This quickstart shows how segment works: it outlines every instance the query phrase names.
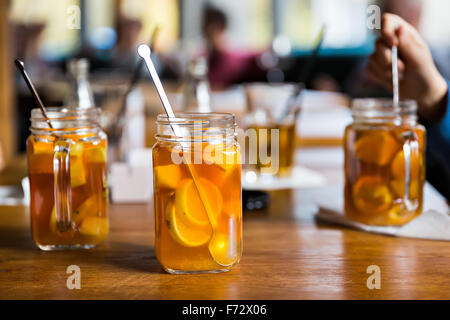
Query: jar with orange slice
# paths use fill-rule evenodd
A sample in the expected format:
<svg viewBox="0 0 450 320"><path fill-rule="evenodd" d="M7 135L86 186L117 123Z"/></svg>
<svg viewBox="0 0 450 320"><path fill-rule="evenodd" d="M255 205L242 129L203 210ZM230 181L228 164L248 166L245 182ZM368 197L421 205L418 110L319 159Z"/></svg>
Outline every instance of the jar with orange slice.
<svg viewBox="0 0 450 320"><path fill-rule="evenodd" d="M213 273L231 270L240 260L242 249L241 161L241 153L235 134L235 118L232 114L210 113L202 114L184 113L172 118L160 114L157 119L157 141L153 148L155 235L155 249L157 257L164 270L170 273ZM175 136L174 132L183 134Z"/></svg>
<svg viewBox="0 0 450 320"><path fill-rule="evenodd" d="M344 142L345 160L345 180L344 195L345 213L349 219L369 225L391 226L406 224L421 213L423 202L423 187L425 179L425 128L417 122L417 104L413 101L402 101L399 106L393 107L392 100L382 99L355 99L352 108L354 122L346 127Z"/></svg>
<svg viewBox="0 0 450 320"><path fill-rule="evenodd" d="M31 134L27 140L28 172L30 187L30 205L32 236L38 247L43 250L50 250L80 248L92 248L101 243L107 237L109 224L107 216L108 204L108 190L106 170L106 163L107 137L98 124L100 113L98 109L81 109L72 110L60 108L47 108L47 113L50 120L51 128L39 109L32 110L30 130Z"/></svg>

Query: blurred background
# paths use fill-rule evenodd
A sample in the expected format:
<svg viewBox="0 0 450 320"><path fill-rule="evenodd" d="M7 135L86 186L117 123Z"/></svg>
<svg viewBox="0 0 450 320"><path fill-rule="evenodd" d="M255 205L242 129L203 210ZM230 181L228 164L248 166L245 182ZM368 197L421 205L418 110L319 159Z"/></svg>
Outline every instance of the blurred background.
<svg viewBox="0 0 450 320"><path fill-rule="evenodd" d="M245 112L245 99L238 89L240 84L251 82L303 82L308 90L339 93L339 98L333 97L331 104L346 105L345 99L362 96L385 96L389 93L369 82L364 75L365 62L372 51L377 32L367 27L367 6L377 4L383 12L397 13L419 28L431 46L437 65L445 76L450 77L450 21L446 15L450 10L450 1L429 0L228 0L7 0L0 3L0 170L24 151L28 133L30 110L36 105L12 63L16 57L23 60L46 105L55 106L67 104L75 89L71 83L79 74L69 68L67 62L77 58L87 58L89 73L84 76L92 92L93 104L106 108L124 94L138 60L136 45L149 42L156 27L159 31L153 44L155 53L154 59L174 106L180 109L193 62L207 68L200 68L200 75L211 90L211 109L220 111ZM159 102L146 71L142 72L141 91L145 118L160 112ZM317 58L312 65L310 57L323 25L327 26L325 36ZM147 120L145 127L145 145L152 146L154 120ZM320 129L303 135L333 136L335 144L339 142L342 123L337 130L338 134L321 134ZM315 127L314 122L324 117L320 115L305 123L304 128ZM318 99L311 99L310 103L317 104ZM337 119L348 120L348 115ZM310 69L305 76L304 69Z"/></svg>

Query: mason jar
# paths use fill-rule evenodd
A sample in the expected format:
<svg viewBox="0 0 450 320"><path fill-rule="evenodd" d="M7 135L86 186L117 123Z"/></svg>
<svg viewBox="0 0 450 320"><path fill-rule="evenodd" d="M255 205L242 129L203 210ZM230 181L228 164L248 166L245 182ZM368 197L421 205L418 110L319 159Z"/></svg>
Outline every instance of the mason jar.
<svg viewBox="0 0 450 320"><path fill-rule="evenodd" d="M157 141L153 148L154 200L155 228L155 251L161 265L168 273L211 273L231 270L240 260L242 249L241 161L241 154L235 131L235 115L220 113L184 113L172 118L162 115L157 116Z"/></svg>
<svg viewBox="0 0 450 320"><path fill-rule="evenodd" d="M33 109L31 115L31 134L27 141L28 169L30 188L30 205L32 237L39 248L45 250L80 248L92 248L102 242L108 234L108 189L106 169L107 139L106 135L99 126L100 109L78 109L72 110L60 108L47 108L48 121L43 116L40 109Z"/></svg>
<svg viewBox="0 0 450 320"><path fill-rule="evenodd" d="M345 213L349 219L369 225L389 226L405 224L421 214L423 203L423 187L425 179L425 142L426 132L424 127L417 122L417 105L415 101L401 101L398 107L393 106L392 100L384 99L355 99L352 106L353 122L346 128L344 141L345 157L345 184L344 191Z"/></svg>

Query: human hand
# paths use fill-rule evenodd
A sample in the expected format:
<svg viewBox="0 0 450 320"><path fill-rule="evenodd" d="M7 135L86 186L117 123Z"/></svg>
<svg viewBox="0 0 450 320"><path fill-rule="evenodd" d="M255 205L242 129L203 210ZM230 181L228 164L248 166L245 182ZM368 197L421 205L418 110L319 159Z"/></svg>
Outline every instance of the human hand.
<svg viewBox="0 0 450 320"><path fill-rule="evenodd" d="M445 108L445 99L448 89L447 83L438 71L433 61L429 48L417 30L401 18L392 14L384 14L382 18L381 36L377 39L374 52L370 57L367 72L370 78L392 91L392 46L397 45L399 54L398 65L400 99L413 99L417 101L419 105L419 114L428 120L432 120L438 117Z"/></svg>

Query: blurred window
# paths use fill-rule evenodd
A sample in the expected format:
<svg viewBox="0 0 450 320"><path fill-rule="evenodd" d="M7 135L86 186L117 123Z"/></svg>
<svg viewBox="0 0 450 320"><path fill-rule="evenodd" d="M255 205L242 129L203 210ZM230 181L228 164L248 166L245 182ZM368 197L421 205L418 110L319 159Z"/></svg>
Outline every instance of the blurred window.
<svg viewBox="0 0 450 320"><path fill-rule="evenodd" d="M173 49L179 37L179 6L177 0L123 0L121 7L121 12L125 17L135 19L141 21L142 25L142 29L139 38L140 41L145 42L149 41L154 28L157 24L161 28L157 44L159 50L164 52Z"/></svg>
<svg viewBox="0 0 450 320"><path fill-rule="evenodd" d="M283 1L276 1L278 8L279 34L288 38L291 42L293 47L298 50L310 49L314 44L321 28L322 24L326 24L326 35L324 41L323 48L326 49L360 48L366 46L372 39L370 30L366 26L366 7L374 1L367 0L285 0Z"/></svg>
<svg viewBox="0 0 450 320"><path fill-rule="evenodd" d="M95 48L108 51L116 44L117 34L115 17L118 9L124 17L140 21L142 26L138 40L142 42L148 41L155 26L161 26L161 33L157 45L159 50L168 52L174 49L181 36L187 50L191 47L196 51L202 43L201 36L201 25L202 9L205 4L210 4L223 10L229 19L228 38L230 47L248 50L263 50L269 47L274 36L274 45L281 45L298 53L308 52L314 44L322 24L326 24L327 30L326 36L321 54L366 54L372 51L375 34L366 27L366 7L379 0L193 0L122 0L117 2L110 0L83 0L86 20L81 24L87 28L83 32L86 41ZM39 39L39 54L46 60L57 60L76 54L82 43L80 30L67 28L68 8L73 5L80 6L81 0L12 0L11 18L16 23L26 25L42 25L43 29ZM421 30L428 42L435 46L450 46L450 19L446 16L450 9L450 1L434 0L423 0L423 10ZM116 3L120 3L120 8L116 8Z"/></svg>
<svg viewBox="0 0 450 320"><path fill-rule="evenodd" d="M115 7L111 0L100 0L88 1L84 1L86 13L86 25L85 23L87 39L90 45L96 49L103 50L109 50L116 44L117 38L117 31L114 29Z"/></svg>
<svg viewBox="0 0 450 320"><path fill-rule="evenodd" d="M436 46L450 46L450 20L448 16L450 11L450 1L434 0L427 0L423 2L423 11L421 25L421 31L426 39L431 45Z"/></svg>
<svg viewBox="0 0 450 320"><path fill-rule="evenodd" d="M228 26L229 46L236 48L243 48L253 50L258 50L265 49L270 45L273 33L273 13L272 0L210 0L208 3L224 11L229 21Z"/></svg>
<svg viewBox="0 0 450 320"><path fill-rule="evenodd" d="M67 23L69 15L67 11L70 6L75 5L79 7L80 1L76 0L12 0L11 17L14 23L29 25L35 24L36 25L40 24L44 26L40 39L39 47L40 55L46 60L56 60L74 53L80 47L80 33L78 29L72 29L67 27Z"/></svg>

